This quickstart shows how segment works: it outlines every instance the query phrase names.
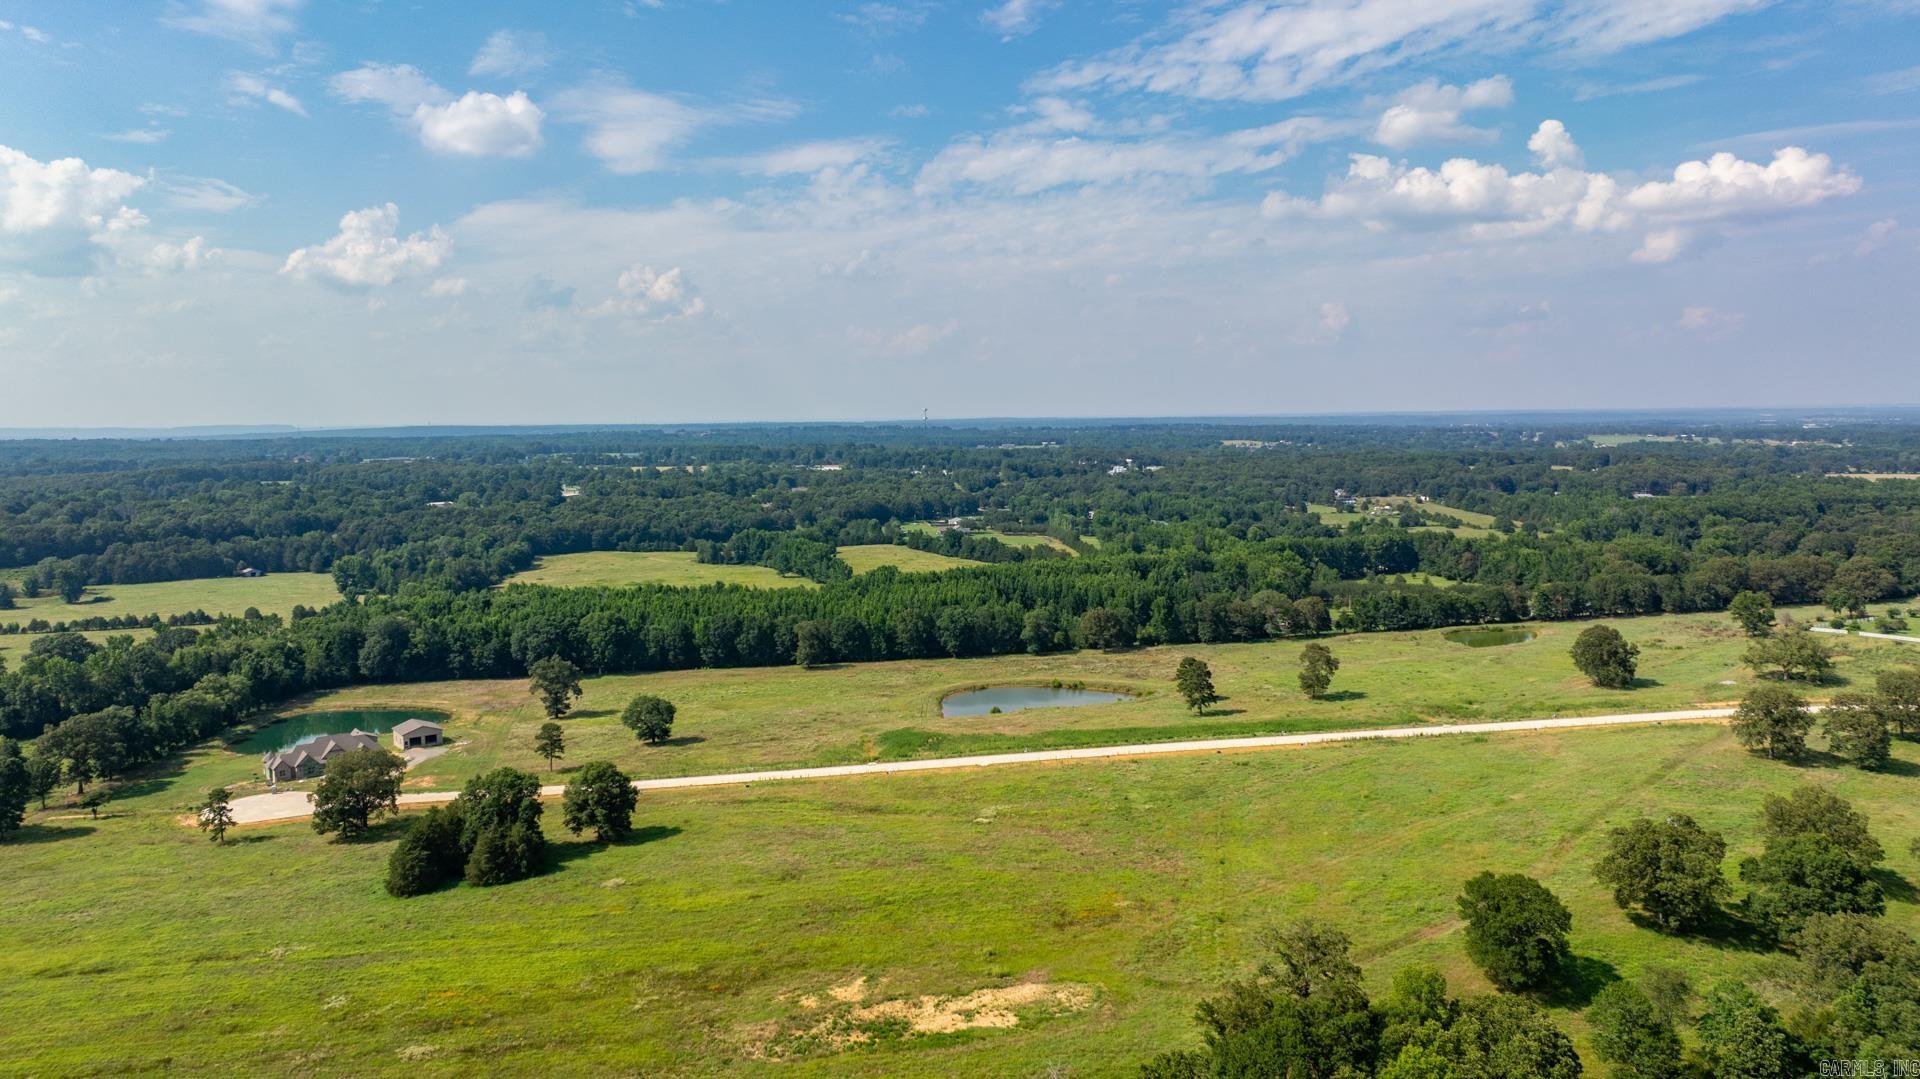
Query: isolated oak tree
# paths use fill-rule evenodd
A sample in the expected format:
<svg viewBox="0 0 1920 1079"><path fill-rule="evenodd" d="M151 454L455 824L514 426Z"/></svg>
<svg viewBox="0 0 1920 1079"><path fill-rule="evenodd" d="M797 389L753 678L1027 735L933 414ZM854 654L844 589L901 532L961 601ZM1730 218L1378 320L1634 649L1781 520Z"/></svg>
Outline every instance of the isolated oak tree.
<svg viewBox="0 0 1920 1079"><path fill-rule="evenodd" d="M574 701L583 694L580 671L573 663L559 656L549 656L532 664L529 668L529 692L540 700L547 717L551 720L558 720L570 711Z"/></svg>
<svg viewBox="0 0 1920 1079"><path fill-rule="evenodd" d="M1182 659L1177 667L1175 678L1176 686L1186 704L1196 715L1202 713L1207 706L1221 700L1212 682L1210 669L1206 663L1198 658L1189 656Z"/></svg>
<svg viewBox="0 0 1920 1079"><path fill-rule="evenodd" d="M1799 696L1783 686L1763 684L1749 691L1736 709L1731 725L1735 738L1747 749L1762 751L1771 759L1796 759L1805 752L1807 734L1813 726L1813 716Z"/></svg>
<svg viewBox="0 0 1920 1079"><path fill-rule="evenodd" d="M1887 724L1902 737L1920 733L1920 668L1909 667L1882 672L1877 676L1874 696L1876 707Z"/></svg>
<svg viewBox="0 0 1920 1079"><path fill-rule="evenodd" d="M670 738L677 711L673 703L661 697L650 695L638 695L632 699L623 711L621 721L642 741L650 745L661 745Z"/></svg>
<svg viewBox="0 0 1920 1079"><path fill-rule="evenodd" d="M1794 680L1816 683L1824 680L1832 669L1831 651L1806 628L1799 627L1756 640L1749 646L1742 660L1759 674L1784 680Z"/></svg>
<svg viewBox="0 0 1920 1079"><path fill-rule="evenodd" d="M1595 867L1595 879L1612 888L1615 901L1622 909L1640 908L1662 928L1671 931L1701 922L1714 910L1729 890L1721 866L1727 850L1724 837L1700 827L1690 816L1675 813L1659 821L1643 818L1609 832L1607 853Z"/></svg>
<svg viewBox="0 0 1920 1079"><path fill-rule="evenodd" d="M1466 951L1492 983L1504 989L1527 989L1542 986L1555 977L1570 956L1567 938L1572 915L1553 893L1534 879L1518 873L1496 875L1488 870L1469 880L1456 902L1467 925L1465 936Z"/></svg>
<svg viewBox="0 0 1920 1079"><path fill-rule="evenodd" d="M1885 716L1874 697L1862 694L1835 694L1822 712L1821 719L1830 750L1833 754L1864 770L1880 770L1891 762L1891 736Z"/></svg>
<svg viewBox="0 0 1920 1079"><path fill-rule="evenodd" d="M1586 628L1578 635L1571 650L1571 656L1577 668L1597 686L1604 688L1619 689L1630 687L1636 675L1638 648L1627 642L1616 629L1604 625L1594 625Z"/></svg>
<svg viewBox="0 0 1920 1079"><path fill-rule="evenodd" d="M1766 593L1750 590L1741 592L1734 596L1729 607L1729 614L1748 636L1757 638L1769 635L1776 618L1776 614L1772 599Z"/></svg>
<svg viewBox="0 0 1920 1079"><path fill-rule="evenodd" d="M628 776L610 762L594 761L584 766L566 786L563 798L563 823L576 836L591 827L601 842L614 842L631 833L632 815L637 803L637 793Z"/></svg>
<svg viewBox="0 0 1920 1079"><path fill-rule="evenodd" d="M1302 691L1310 698L1317 700L1325 696L1340 665L1327 646L1317 643L1305 645L1300 655L1300 668L1297 678Z"/></svg>
<svg viewBox="0 0 1920 1079"><path fill-rule="evenodd" d="M382 748L372 747L338 754L327 762L323 777L314 792L313 828L319 835L336 834L343 840L357 839L365 834L376 816L397 813L397 798L406 763L400 757Z"/></svg>

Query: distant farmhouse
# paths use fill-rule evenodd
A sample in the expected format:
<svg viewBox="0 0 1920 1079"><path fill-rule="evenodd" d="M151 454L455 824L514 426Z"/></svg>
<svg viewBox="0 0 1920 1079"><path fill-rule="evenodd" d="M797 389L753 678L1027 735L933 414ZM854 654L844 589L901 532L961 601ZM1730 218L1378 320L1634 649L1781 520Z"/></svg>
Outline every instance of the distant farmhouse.
<svg viewBox="0 0 1920 1079"><path fill-rule="evenodd" d="M249 578L255 578L262 577L266 575L265 571L250 566L246 566L237 570L235 575L238 577Z"/></svg>
<svg viewBox="0 0 1920 1079"><path fill-rule="evenodd" d="M320 736L283 751L267 753L263 758L263 768L270 782L284 782L318 777L324 772L325 762L337 754L361 749L378 748L379 739L373 734L356 729L347 734L330 734Z"/></svg>

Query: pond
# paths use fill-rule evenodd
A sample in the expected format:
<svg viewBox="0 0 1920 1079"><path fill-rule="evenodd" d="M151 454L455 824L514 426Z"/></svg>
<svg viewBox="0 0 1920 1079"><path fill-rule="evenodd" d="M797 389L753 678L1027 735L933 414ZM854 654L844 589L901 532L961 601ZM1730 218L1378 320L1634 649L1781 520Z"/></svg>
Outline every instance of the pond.
<svg viewBox="0 0 1920 1079"><path fill-rule="evenodd" d="M1499 647L1532 641L1536 637L1533 631L1516 627L1478 627L1446 631L1443 635L1448 641L1474 648Z"/></svg>
<svg viewBox="0 0 1920 1079"><path fill-rule="evenodd" d="M1113 703L1135 699L1130 694L1080 689L1034 686L1004 686L954 693L941 701L942 716L947 718L989 715L996 707L1002 714L1032 708L1065 707Z"/></svg>
<svg viewBox="0 0 1920 1079"><path fill-rule="evenodd" d="M444 724L448 718L446 713L431 709L407 710L349 710L302 713L268 725L230 744L235 752L260 754L285 750L300 743L325 734L344 734L356 729L375 734L384 734L397 724L414 717Z"/></svg>

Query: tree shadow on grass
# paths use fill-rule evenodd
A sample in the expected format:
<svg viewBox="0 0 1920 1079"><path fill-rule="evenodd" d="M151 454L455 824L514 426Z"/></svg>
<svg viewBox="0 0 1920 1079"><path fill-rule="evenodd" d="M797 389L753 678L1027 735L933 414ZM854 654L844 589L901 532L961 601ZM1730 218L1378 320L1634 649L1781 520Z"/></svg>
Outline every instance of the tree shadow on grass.
<svg viewBox="0 0 1920 1079"><path fill-rule="evenodd" d="M1605 960L1590 956L1573 956L1562 970L1556 984L1538 994L1540 1001L1547 1006L1578 1009L1585 1007L1602 988L1621 979L1617 968Z"/></svg>
<svg viewBox="0 0 1920 1079"><path fill-rule="evenodd" d="M1239 708L1209 708L1204 711L1196 714L1196 718L1205 717L1230 717L1244 714L1246 710Z"/></svg>
<svg viewBox="0 0 1920 1079"><path fill-rule="evenodd" d="M1319 699L1326 702L1342 702L1363 700L1367 698L1367 694L1363 691L1351 690L1340 690L1328 692Z"/></svg>
<svg viewBox="0 0 1920 1079"><path fill-rule="evenodd" d="M593 855L607 849L633 847L679 835L683 830L676 826L653 825L636 828L627 837L609 844L594 839L590 833L574 840L548 844L548 872L563 871L570 863Z"/></svg>
<svg viewBox="0 0 1920 1079"><path fill-rule="evenodd" d="M1871 870L1871 876L1879 885L1886 898L1893 901L1907 903L1920 902L1920 890L1897 871L1883 867Z"/></svg>
<svg viewBox="0 0 1920 1079"><path fill-rule="evenodd" d="M1665 684L1658 680L1645 677L1637 677L1633 679L1628 688L1632 690L1648 689L1660 687Z"/></svg>
<svg viewBox="0 0 1920 1079"><path fill-rule="evenodd" d="M1881 774L1893 776L1909 777L1920 776L1920 763L1894 758L1877 771Z"/></svg>
<svg viewBox="0 0 1920 1079"><path fill-rule="evenodd" d="M666 746L681 747L695 745L708 741L704 736L692 735L685 735L671 738L656 744Z"/></svg>
<svg viewBox="0 0 1920 1079"><path fill-rule="evenodd" d="M581 709L572 711L562 718L566 720L600 718L620 715L620 709Z"/></svg>
<svg viewBox="0 0 1920 1079"><path fill-rule="evenodd" d="M1667 929L1639 911L1628 912L1627 917L1635 926L1676 939L1694 941L1714 948L1763 954L1775 950L1777 944L1764 928L1739 916L1737 912L1724 909L1716 909L1707 913L1699 922L1680 930Z"/></svg>
<svg viewBox="0 0 1920 1079"><path fill-rule="evenodd" d="M188 769L185 757L175 756L141 770L133 775L122 780L110 783L109 792L114 800L132 799L151 795L167 790Z"/></svg>
<svg viewBox="0 0 1920 1079"><path fill-rule="evenodd" d="M251 845L273 841L280 837L275 833L250 833L236 836L230 836L225 843L232 846Z"/></svg>
<svg viewBox="0 0 1920 1079"><path fill-rule="evenodd" d="M0 846L40 844L80 838L95 832L96 828L89 826L58 826L42 824L29 824L23 826L11 835L0 839Z"/></svg>

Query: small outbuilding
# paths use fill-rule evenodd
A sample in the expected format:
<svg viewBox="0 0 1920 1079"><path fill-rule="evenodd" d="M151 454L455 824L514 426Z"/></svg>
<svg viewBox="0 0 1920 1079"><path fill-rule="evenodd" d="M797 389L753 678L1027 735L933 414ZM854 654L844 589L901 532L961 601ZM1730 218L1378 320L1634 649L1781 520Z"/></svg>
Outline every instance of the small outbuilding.
<svg viewBox="0 0 1920 1079"><path fill-rule="evenodd" d="M404 721L394 726L391 732L396 748L402 750L443 745L444 739L443 727L427 720L415 718Z"/></svg>

